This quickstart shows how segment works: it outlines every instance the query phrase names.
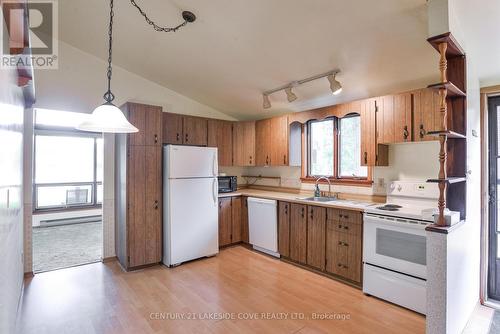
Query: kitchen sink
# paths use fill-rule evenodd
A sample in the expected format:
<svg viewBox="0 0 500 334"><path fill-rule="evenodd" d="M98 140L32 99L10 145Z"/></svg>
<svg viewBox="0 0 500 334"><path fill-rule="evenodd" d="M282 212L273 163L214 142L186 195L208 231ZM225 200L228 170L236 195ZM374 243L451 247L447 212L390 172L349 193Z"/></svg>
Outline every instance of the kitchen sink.
<svg viewBox="0 0 500 334"><path fill-rule="evenodd" d="M323 197L315 197L299 198L299 199L308 201L321 202L327 202L338 201L339 199L335 197L327 197L321 196Z"/></svg>

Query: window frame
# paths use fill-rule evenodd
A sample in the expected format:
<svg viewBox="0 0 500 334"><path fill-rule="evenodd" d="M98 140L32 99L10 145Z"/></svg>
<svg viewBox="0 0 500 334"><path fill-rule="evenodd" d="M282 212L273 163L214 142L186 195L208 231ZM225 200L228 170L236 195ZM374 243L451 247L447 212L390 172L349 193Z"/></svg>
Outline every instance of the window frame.
<svg viewBox="0 0 500 334"><path fill-rule="evenodd" d="M341 118L356 117L361 117L359 113L350 113L342 117L336 117L336 116L319 119L310 120L303 124L302 125L302 133L303 141L302 146L303 150L302 159L302 174L301 181L307 183L315 183L318 176L310 175L310 168L311 160L310 156L311 152L310 147L311 141L310 124L329 120L333 120L334 131L333 132L333 155L334 159L333 164L333 168L334 174L331 176L327 176L331 184L339 184L370 187L373 183L372 176L372 166L367 166L367 177L340 176L340 150L340 142L339 123ZM327 183L329 182L321 180L320 183Z"/></svg>
<svg viewBox="0 0 500 334"><path fill-rule="evenodd" d="M97 209L102 208L102 203L97 202L97 190L98 186L103 185L103 181L97 181L97 139L104 139L101 133L93 133L70 129L65 127L56 126L36 125L35 122L33 134L33 150L32 189L33 213L74 211L78 210ZM36 136L38 135L45 136L66 137L93 138L93 181L89 182L67 182L45 183L36 183ZM87 204L81 204L59 205L38 207L38 187L65 186L86 186L91 185L91 203Z"/></svg>

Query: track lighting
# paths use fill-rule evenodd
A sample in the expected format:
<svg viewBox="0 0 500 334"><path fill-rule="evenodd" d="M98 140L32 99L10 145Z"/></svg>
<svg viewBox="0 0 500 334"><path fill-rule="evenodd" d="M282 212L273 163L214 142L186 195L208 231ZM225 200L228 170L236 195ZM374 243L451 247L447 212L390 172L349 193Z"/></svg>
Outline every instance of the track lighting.
<svg viewBox="0 0 500 334"><path fill-rule="evenodd" d="M296 100L297 98L297 97L292 91L292 87L290 86L286 88L285 89L285 94L286 92L288 102L292 102Z"/></svg>
<svg viewBox="0 0 500 334"><path fill-rule="evenodd" d="M274 89L263 92L263 108L267 109L271 108L271 103L269 97L269 95L274 93L280 91L284 90L286 94L288 102L294 102L297 98L296 94L293 93L292 89L295 87L308 82L322 78L327 77L330 83L330 88L333 94L335 95L339 94L342 90L342 86L338 80L336 80L336 76L341 70L334 70L328 72L297 81L294 81L284 86Z"/></svg>
<svg viewBox="0 0 500 334"><path fill-rule="evenodd" d="M337 81L335 77L336 75L336 73L332 73L328 75L327 78L330 83L330 88L333 94L335 95L339 94L342 90L342 86L339 81Z"/></svg>
<svg viewBox="0 0 500 334"><path fill-rule="evenodd" d="M264 94L263 95L263 107L264 109L268 109L271 108L271 103L269 98L268 95Z"/></svg>

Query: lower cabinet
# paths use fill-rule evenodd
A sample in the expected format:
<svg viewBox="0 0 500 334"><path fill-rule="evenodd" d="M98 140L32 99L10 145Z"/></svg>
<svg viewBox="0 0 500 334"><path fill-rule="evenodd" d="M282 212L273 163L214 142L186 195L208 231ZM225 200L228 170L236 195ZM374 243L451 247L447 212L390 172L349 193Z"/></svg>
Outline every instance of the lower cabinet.
<svg viewBox="0 0 500 334"><path fill-rule="evenodd" d="M241 230L241 236L242 242L249 243L249 234L248 213L248 197L242 195L241 200Z"/></svg>
<svg viewBox="0 0 500 334"><path fill-rule="evenodd" d="M362 215L359 211L344 210L283 202L279 202L278 217L278 250L281 256L318 270L344 278L357 283L361 284L362 252Z"/></svg>
<svg viewBox="0 0 500 334"><path fill-rule="evenodd" d="M243 212L247 212L246 207L246 197L244 201L240 196L236 197L227 197L219 198L218 205L219 203L219 247L223 247L229 245L243 241L244 239L248 240L248 223L244 223L242 219ZM243 206L243 201L245 204L245 209Z"/></svg>

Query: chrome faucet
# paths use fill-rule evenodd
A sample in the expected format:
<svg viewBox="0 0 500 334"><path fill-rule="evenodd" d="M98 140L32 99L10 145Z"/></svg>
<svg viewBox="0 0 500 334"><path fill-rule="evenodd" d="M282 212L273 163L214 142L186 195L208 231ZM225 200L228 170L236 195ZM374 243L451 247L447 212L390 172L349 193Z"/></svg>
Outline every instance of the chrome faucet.
<svg viewBox="0 0 500 334"><path fill-rule="evenodd" d="M323 179L327 181L329 186L328 191L328 197L331 197L331 183L328 177L323 176L317 178L315 184L315 188L314 197L321 197L321 192L319 188L319 181Z"/></svg>

